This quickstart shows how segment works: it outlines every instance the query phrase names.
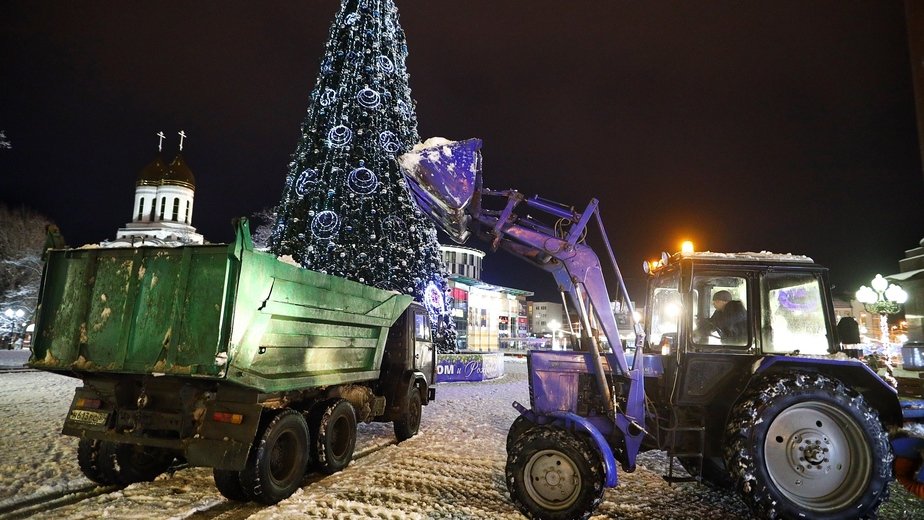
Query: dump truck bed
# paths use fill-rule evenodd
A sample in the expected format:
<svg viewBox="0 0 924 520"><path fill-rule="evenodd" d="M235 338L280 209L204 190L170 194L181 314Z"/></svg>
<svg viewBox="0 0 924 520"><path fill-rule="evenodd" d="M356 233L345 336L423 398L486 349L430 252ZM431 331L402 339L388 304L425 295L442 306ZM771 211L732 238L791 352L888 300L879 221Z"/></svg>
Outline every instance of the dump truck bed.
<svg viewBox="0 0 924 520"><path fill-rule="evenodd" d="M378 379L387 331L411 302L410 297L291 265L270 254L254 251L245 220L241 222L235 244L176 247L104 248L50 250L39 300L31 366L80 376L87 373L144 374L219 379L270 392Z"/></svg>

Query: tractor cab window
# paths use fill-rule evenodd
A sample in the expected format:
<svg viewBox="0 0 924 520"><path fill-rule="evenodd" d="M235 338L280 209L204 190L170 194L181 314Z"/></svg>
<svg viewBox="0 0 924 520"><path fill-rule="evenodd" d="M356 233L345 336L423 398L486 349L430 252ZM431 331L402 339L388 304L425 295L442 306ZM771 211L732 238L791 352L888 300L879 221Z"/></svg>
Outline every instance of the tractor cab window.
<svg viewBox="0 0 924 520"><path fill-rule="evenodd" d="M747 281L744 277L723 275L702 275L693 277L693 300L695 304L693 311L693 341L701 345L716 345L746 347L750 344L749 337L749 315L747 307Z"/></svg>
<svg viewBox="0 0 924 520"><path fill-rule="evenodd" d="M676 344L679 327L682 306L679 290L679 274L675 272L662 276L653 282L649 302L650 311L648 323L650 328L648 336L652 350L663 346Z"/></svg>
<svg viewBox="0 0 924 520"><path fill-rule="evenodd" d="M761 280L761 294L763 310L761 324L761 330L764 353L794 354L797 350L800 354L823 355L828 353L828 338L820 282L813 273L766 273Z"/></svg>
<svg viewBox="0 0 924 520"><path fill-rule="evenodd" d="M431 341L431 331L427 317L427 315L423 313L415 313L414 316L415 339L423 341Z"/></svg>

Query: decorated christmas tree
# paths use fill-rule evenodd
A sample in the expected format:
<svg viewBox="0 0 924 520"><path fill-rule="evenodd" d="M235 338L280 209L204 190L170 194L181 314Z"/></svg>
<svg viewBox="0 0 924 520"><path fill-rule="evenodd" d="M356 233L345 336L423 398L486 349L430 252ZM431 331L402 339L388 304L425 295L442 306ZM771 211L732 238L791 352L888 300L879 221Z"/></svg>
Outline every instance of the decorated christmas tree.
<svg viewBox="0 0 924 520"><path fill-rule="evenodd" d="M434 339L441 352L455 350L455 334L447 306L448 291L434 226L413 201L396 159L420 140L406 66L407 48L394 0L344 0L331 28L317 82L311 94L308 113L301 127L301 136L291 160L270 241L270 248L276 255L289 255L306 268L409 294L427 305L434 325Z"/></svg>

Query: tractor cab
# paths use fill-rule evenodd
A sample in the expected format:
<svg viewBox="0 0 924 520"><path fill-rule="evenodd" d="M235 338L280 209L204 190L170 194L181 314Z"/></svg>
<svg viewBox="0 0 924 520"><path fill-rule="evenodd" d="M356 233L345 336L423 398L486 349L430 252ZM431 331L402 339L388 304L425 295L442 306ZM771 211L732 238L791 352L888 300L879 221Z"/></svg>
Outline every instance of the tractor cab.
<svg viewBox="0 0 924 520"><path fill-rule="evenodd" d="M772 355L825 355L833 353L838 345L826 269L804 256L767 253L737 253L731 254L689 251L662 257L661 261L646 264L650 276L646 323L648 328L646 352L670 356L717 353L745 356Z"/></svg>

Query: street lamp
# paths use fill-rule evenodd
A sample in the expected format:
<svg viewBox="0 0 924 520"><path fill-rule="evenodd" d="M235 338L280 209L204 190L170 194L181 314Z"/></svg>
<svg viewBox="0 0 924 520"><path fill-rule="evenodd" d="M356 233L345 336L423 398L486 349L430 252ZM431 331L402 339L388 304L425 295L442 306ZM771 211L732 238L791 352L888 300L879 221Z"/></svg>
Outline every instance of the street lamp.
<svg viewBox="0 0 924 520"><path fill-rule="evenodd" d="M551 347L553 351L557 349L556 340L557 331L561 328L560 322L556 320L550 320L547 325L552 332L552 343Z"/></svg>
<svg viewBox="0 0 924 520"><path fill-rule="evenodd" d="M19 309L7 308L3 314L7 318L9 325L9 336L10 346L12 346L14 340L13 338L15 330L16 322L22 320L25 314L24 310L20 308Z"/></svg>
<svg viewBox="0 0 924 520"><path fill-rule="evenodd" d="M907 293L898 285L891 284L879 274L871 282L871 287L862 286L856 293L857 300L862 303L868 312L880 314L880 332L883 343L889 342L888 321L888 315L898 313L901 309L901 304L905 303L908 297Z"/></svg>

